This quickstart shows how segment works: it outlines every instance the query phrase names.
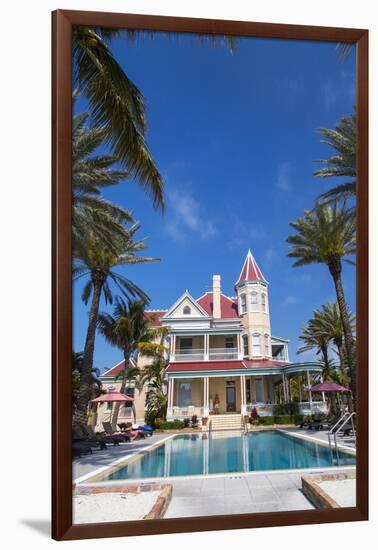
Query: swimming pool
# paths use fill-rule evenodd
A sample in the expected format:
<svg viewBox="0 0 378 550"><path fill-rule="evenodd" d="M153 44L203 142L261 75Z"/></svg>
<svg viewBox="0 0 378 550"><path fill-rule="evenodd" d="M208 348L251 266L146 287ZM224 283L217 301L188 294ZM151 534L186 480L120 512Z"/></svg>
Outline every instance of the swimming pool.
<svg viewBox="0 0 378 550"><path fill-rule="evenodd" d="M210 436L206 434L193 434L177 435L149 451L143 452L127 464L122 464L114 471L101 477L101 481L183 476L229 473L284 469L294 469L328 467L354 465L356 456L338 451L338 458L328 447L294 437L278 431L263 431L246 435L234 434L227 432L215 432Z"/></svg>

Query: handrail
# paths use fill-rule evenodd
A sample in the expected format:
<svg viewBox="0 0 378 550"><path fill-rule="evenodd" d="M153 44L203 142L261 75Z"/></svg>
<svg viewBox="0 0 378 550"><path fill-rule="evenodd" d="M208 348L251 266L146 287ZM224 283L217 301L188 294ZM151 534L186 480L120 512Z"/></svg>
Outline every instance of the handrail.
<svg viewBox="0 0 378 550"><path fill-rule="evenodd" d="M338 449L337 440L337 436L338 434L349 421L351 421L352 427L353 432L355 433L355 428L354 424L353 417L356 416L356 412L350 412L347 417L344 421L333 434L334 436L334 443L336 451Z"/></svg>
<svg viewBox="0 0 378 550"><path fill-rule="evenodd" d="M334 431L339 425L343 420L345 417L349 415L349 411L345 411L342 415L337 421L330 429L328 432L328 440L330 449L332 447L331 442L331 436L333 435Z"/></svg>

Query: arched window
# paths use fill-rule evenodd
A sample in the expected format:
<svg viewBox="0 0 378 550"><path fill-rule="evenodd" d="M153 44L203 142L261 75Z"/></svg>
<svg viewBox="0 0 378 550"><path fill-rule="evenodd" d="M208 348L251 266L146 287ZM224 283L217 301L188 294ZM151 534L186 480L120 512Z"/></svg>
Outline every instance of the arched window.
<svg viewBox="0 0 378 550"><path fill-rule="evenodd" d="M253 291L251 295L251 311L256 312L258 311L258 293L254 291Z"/></svg>
<svg viewBox="0 0 378 550"><path fill-rule="evenodd" d="M183 310L183 314L186 315L190 315L191 313L191 308L189 306L185 306Z"/></svg>
<svg viewBox="0 0 378 550"><path fill-rule="evenodd" d="M243 355L244 357L248 357L249 356L249 352L248 337L247 335L243 335Z"/></svg>
<svg viewBox="0 0 378 550"><path fill-rule="evenodd" d="M241 294L241 298L240 296L241 302L241 312L242 314L246 313L247 308L246 305L246 296L245 294Z"/></svg>
<svg viewBox="0 0 378 550"><path fill-rule="evenodd" d="M260 341L260 334L256 333L252 335L252 342L253 356L261 356Z"/></svg>
<svg viewBox="0 0 378 550"><path fill-rule="evenodd" d="M271 355L270 351L269 342L269 336L270 335L266 334L264 336L264 350L265 356L269 356Z"/></svg>
<svg viewBox="0 0 378 550"><path fill-rule="evenodd" d="M266 298L266 294L264 293L262 293L261 298L262 306L262 310L265 314L267 311Z"/></svg>

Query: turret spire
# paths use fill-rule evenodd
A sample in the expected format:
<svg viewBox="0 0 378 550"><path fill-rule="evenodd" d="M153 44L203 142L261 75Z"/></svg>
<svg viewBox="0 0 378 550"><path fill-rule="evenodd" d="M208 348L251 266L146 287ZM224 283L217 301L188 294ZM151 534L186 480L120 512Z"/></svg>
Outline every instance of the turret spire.
<svg viewBox="0 0 378 550"><path fill-rule="evenodd" d="M249 249L246 257L239 277L236 283L236 286L241 283L248 281L258 281L267 282L255 260L252 254L250 249Z"/></svg>

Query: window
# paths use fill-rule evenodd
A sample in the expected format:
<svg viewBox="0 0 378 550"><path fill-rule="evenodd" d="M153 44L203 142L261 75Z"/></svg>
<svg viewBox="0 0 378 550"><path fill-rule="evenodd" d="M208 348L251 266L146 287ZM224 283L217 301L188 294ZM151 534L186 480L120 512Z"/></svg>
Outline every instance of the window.
<svg viewBox="0 0 378 550"><path fill-rule="evenodd" d="M183 407L190 406L192 403L192 386L191 382L181 382L179 383L178 392L178 406Z"/></svg>
<svg viewBox="0 0 378 550"><path fill-rule="evenodd" d="M263 402L264 400L264 391L263 380L261 379L257 379L255 380L256 398L256 402Z"/></svg>
<svg viewBox="0 0 378 550"><path fill-rule="evenodd" d="M264 293L262 293L261 298L262 306L262 310L265 314L267 312L266 299L266 294Z"/></svg>
<svg viewBox="0 0 378 550"><path fill-rule="evenodd" d="M113 402L107 402L106 405L106 410L108 411L112 411L113 407Z"/></svg>
<svg viewBox="0 0 378 550"><path fill-rule="evenodd" d="M186 315L190 315L191 313L191 308L189 306L185 306L183 310L183 314Z"/></svg>
<svg viewBox="0 0 378 550"><path fill-rule="evenodd" d="M254 312L258 311L258 296L257 292L253 291L251 295L251 310Z"/></svg>
<svg viewBox="0 0 378 550"><path fill-rule="evenodd" d="M186 354L191 354L192 352L192 338L181 338L180 341L180 349L181 353Z"/></svg>
<svg viewBox="0 0 378 550"><path fill-rule="evenodd" d="M247 295L243 294L241 296L241 312L242 314L246 313L247 308L246 305L246 296Z"/></svg>
<svg viewBox="0 0 378 550"><path fill-rule="evenodd" d="M259 356L261 355L260 346L260 335L258 334L254 334L252 337L253 356Z"/></svg>
<svg viewBox="0 0 378 550"><path fill-rule="evenodd" d="M249 336L245 335L243 337L243 353L244 357L248 357L249 355L248 337Z"/></svg>
<svg viewBox="0 0 378 550"><path fill-rule="evenodd" d="M228 349L233 349L234 347L234 341L233 337L226 337L225 340L225 348Z"/></svg>
<svg viewBox="0 0 378 550"><path fill-rule="evenodd" d="M264 340L265 356L270 356L269 341L269 335L267 334L264 335Z"/></svg>
<svg viewBox="0 0 378 550"><path fill-rule="evenodd" d="M251 398L251 381L252 380L248 379L246 381L246 399L247 403L251 403L252 399Z"/></svg>

